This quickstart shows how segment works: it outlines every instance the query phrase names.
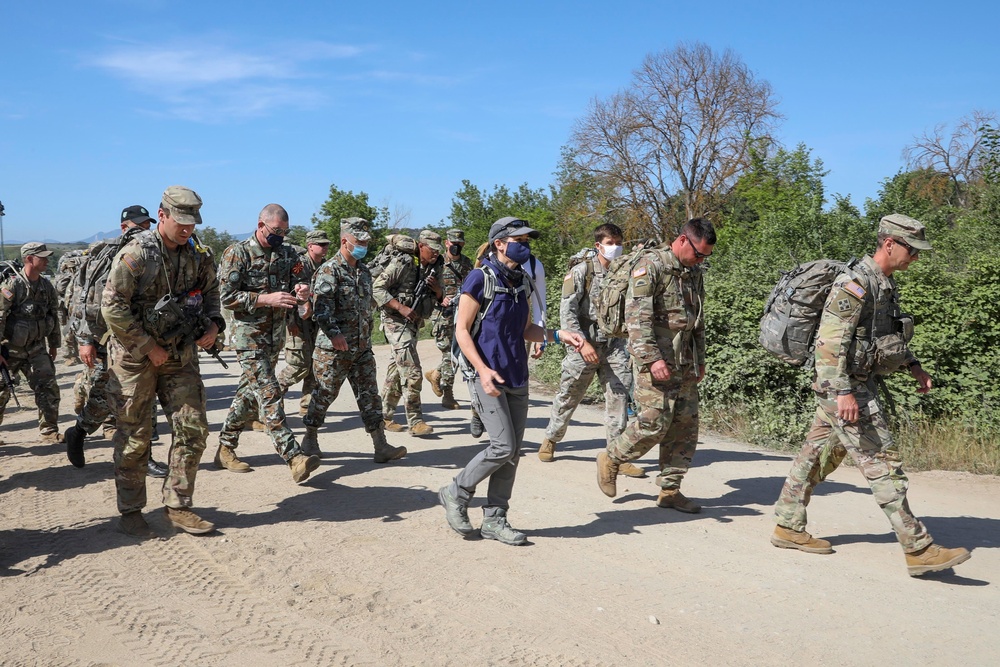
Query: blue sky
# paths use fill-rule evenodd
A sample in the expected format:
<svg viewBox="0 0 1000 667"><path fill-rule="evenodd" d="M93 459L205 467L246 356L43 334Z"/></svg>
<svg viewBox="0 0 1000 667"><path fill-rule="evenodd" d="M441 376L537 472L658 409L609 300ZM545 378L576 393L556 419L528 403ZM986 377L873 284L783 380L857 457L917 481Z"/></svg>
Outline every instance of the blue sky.
<svg viewBox="0 0 1000 667"><path fill-rule="evenodd" d="M902 166L901 149L914 135L978 109L1000 111L1000 55L995 34L1000 12L997 3L850 2L832 3L475 2L394 3L114 0L57 2L6 0L0 8L0 199L6 207L4 238L74 240L115 228L121 208L138 203L154 209L165 186L183 183L203 195L205 224L235 233L251 231L261 208L272 200L286 206L294 224L307 224L332 185L369 194L373 203L410 215L407 226L435 225L449 214L451 199L464 178L490 190L495 184L547 186L573 126L593 97L604 97L626 85L646 54L671 48L681 41L701 40L718 50L730 48L774 87L784 117L779 136L788 147L803 141L828 168L827 193L849 194L858 206Z"/></svg>

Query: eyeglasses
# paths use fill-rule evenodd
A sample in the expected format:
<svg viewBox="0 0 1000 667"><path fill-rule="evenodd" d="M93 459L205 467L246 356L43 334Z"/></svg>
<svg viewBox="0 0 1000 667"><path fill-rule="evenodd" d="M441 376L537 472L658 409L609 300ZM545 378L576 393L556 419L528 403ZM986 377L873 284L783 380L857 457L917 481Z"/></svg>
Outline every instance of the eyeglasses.
<svg viewBox="0 0 1000 667"><path fill-rule="evenodd" d="M696 247L692 240L684 233L684 237L690 245L696 259L704 259L709 258L712 254L712 252L707 253L701 253Z"/></svg>
<svg viewBox="0 0 1000 667"><path fill-rule="evenodd" d="M916 256L919 254L920 250L911 246L908 244L898 239L893 238L894 242L899 245L905 248L911 258Z"/></svg>
<svg viewBox="0 0 1000 667"><path fill-rule="evenodd" d="M267 223L263 223L265 228L271 233L281 237L287 236L291 232L290 228L273 228L269 225Z"/></svg>

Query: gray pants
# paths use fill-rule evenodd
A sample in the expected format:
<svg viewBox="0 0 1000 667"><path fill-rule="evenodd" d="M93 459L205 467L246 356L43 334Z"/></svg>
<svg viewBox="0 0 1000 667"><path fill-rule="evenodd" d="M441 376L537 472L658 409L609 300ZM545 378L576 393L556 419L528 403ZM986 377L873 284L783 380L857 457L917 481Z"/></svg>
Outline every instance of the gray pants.
<svg viewBox="0 0 1000 667"><path fill-rule="evenodd" d="M485 517L491 517L501 510L505 511L509 508L528 411L528 387L510 388L503 385L496 385L501 393L496 397L489 396L483 390L479 380L475 379L468 383L473 408L479 415L490 438L489 445L471 460L469 464L455 477L450 490L454 497L464 504L469 503L479 483L489 477L489 482L486 502L483 508Z"/></svg>

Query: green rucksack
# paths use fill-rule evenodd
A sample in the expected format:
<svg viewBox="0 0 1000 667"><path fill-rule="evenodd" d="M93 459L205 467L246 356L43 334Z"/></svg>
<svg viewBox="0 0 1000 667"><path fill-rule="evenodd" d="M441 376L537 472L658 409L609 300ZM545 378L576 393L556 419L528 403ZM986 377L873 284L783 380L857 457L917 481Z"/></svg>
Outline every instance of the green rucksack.
<svg viewBox="0 0 1000 667"><path fill-rule="evenodd" d="M417 256L419 252L417 241L407 235L401 234L393 234L386 237L386 244L372 260L367 265L373 280L396 258L402 255Z"/></svg>
<svg viewBox="0 0 1000 667"><path fill-rule="evenodd" d="M598 291L594 307L597 314L597 325L602 335L608 338L628 338L628 332L625 322L626 297L632 270L646 251L655 251L655 242L651 240L637 245L633 251L617 258L609 264L602 283Z"/></svg>
<svg viewBox="0 0 1000 667"><path fill-rule="evenodd" d="M760 343L769 353L794 366L811 366L815 346L815 339L824 307L832 286L837 277L846 271L850 273L858 260L852 259L847 262L824 259L799 265L789 271L781 271L782 276L773 289L767 301L760 323Z"/></svg>

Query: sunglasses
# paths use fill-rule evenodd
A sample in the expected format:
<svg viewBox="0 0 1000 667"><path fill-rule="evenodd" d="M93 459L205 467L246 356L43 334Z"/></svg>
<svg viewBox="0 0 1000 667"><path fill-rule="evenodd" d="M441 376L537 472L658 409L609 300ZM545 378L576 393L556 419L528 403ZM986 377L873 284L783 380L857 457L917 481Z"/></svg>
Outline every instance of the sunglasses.
<svg viewBox="0 0 1000 667"><path fill-rule="evenodd" d="M914 248L908 244L900 240L893 238L894 242L899 245L906 249L910 257L914 257L918 255L921 250Z"/></svg>
<svg viewBox="0 0 1000 667"><path fill-rule="evenodd" d="M712 253L701 253L695 246L692 240L685 234L684 237L690 245L696 259L705 259L710 257Z"/></svg>
<svg viewBox="0 0 1000 667"><path fill-rule="evenodd" d="M271 233L281 237L287 236L291 232L290 228L274 228L270 227L267 223L263 223L265 228Z"/></svg>

